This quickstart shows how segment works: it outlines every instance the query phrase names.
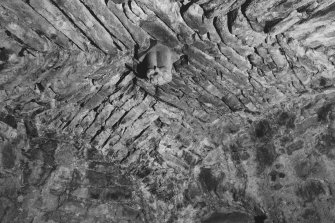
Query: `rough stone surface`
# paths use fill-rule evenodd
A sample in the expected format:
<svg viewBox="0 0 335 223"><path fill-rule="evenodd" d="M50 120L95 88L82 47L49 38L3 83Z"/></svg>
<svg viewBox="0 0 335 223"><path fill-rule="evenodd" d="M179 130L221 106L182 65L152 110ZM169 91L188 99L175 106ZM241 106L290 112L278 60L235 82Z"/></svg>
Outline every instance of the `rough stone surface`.
<svg viewBox="0 0 335 223"><path fill-rule="evenodd" d="M143 0L72 0L0 0L0 222L9 223L118 222L164 222L168 223L227 222L284 223L288 222L331 223L335 221L335 109L334 72L335 55L334 0L231 0L165 1ZM173 65L173 76L169 83L157 86L133 72L133 63L137 53L148 49L151 38L156 40L178 54L179 58Z"/></svg>

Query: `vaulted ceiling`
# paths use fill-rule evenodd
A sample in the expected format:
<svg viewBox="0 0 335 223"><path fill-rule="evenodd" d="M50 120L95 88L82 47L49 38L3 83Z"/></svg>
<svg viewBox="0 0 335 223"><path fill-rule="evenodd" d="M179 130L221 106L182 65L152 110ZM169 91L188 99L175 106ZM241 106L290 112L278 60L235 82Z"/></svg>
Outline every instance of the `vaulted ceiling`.
<svg viewBox="0 0 335 223"><path fill-rule="evenodd" d="M331 0L193 0L70 0L0 0L0 222L225 222L334 222L335 202L333 195L335 188L335 93L334 89L335 35L335 2ZM163 85L155 85L146 79L138 77L133 65L138 53L148 49L152 39L169 47L179 58L173 65L173 81Z"/></svg>

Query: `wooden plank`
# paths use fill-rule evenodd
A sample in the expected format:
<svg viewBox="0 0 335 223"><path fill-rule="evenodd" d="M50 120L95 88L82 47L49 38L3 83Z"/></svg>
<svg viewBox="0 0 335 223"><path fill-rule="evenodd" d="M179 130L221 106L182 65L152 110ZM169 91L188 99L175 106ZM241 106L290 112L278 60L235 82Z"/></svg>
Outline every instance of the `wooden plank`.
<svg viewBox="0 0 335 223"><path fill-rule="evenodd" d="M144 48L145 48L149 46L149 42L150 36L141 28L137 25L133 24L126 16L122 10L118 9L116 4L112 1L108 1L107 5L109 10L120 20L124 27L128 30L132 37L136 42L138 44L140 48L144 46Z"/></svg>
<svg viewBox="0 0 335 223"><path fill-rule="evenodd" d="M87 37L82 34L56 6L49 0L30 0L30 4L33 8L35 10L47 20L58 30L64 34L67 38L71 39L81 50L85 51L89 51L96 48L90 44L90 42Z"/></svg>
<svg viewBox="0 0 335 223"><path fill-rule="evenodd" d="M96 14L99 19L113 36L114 36L127 47L127 48L132 49L136 43L134 41L129 33L117 17L108 9L103 0L98 0L94 1L88 0L82 0L82 2L86 5Z"/></svg>
<svg viewBox="0 0 335 223"><path fill-rule="evenodd" d="M103 51L108 54L117 54L117 49L111 36L106 30L95 18L85 6L78 0L74 0L70 1L66 0L54 0L53 2L68 15L71 19L99 48Z"/></svg>
<svg viewBox="0 0 335 223"><path fill-rule="evenodd" d="M20 42L25 44L27 47L35 50L41 52L45 52L49 50L51 46L50 44L52 44L46 39L41 37L35 32L29 28L19 23L18 19L7 10L4 7L0 6L0 26L1 26L9 32L12 37L16 39Z"/></svg>
<svg viewBox="0 0 335 223"><path fill-rule="evenodd" d="M48 21L35 11L28 5L22 1L16 0L1 0L0 3L2 5L18 17L23 24L28 27L35 31L37 34L44 35L54 42L58 45L66 49L70 48L72 45L69 39L62 33L53 27Z"/></svg>

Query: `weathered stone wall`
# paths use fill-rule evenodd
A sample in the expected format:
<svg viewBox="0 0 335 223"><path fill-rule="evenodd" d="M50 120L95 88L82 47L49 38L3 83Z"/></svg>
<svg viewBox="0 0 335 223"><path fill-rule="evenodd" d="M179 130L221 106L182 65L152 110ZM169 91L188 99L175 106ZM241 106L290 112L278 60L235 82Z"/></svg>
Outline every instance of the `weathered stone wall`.
<svg viewBox="0 0 335 223"><path fill-rule="evenodd" d="M335 102L334 79L334 1L298 0L279 1L259 0L200 1L146 0L125 1L121 0L42 0L0 0L0 222L191 222L318 222L333 223L335 218ZM144 79L138 78L131 69L135 52L149 48L150 38L158 40L180 55L180 59L174 64L175 72L171 83L155 87Z"/></svg>

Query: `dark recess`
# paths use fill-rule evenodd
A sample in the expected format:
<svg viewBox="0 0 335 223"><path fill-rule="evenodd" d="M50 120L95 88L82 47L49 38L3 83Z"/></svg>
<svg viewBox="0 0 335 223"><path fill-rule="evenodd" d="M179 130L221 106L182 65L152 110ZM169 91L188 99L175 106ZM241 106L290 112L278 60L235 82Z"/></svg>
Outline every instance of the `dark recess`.
<svg viewBox="0 0 335 223"><path fill-rule="evenodd" d="M12 35L7 29L5 32L8 37L11 37Z"/></svg>
<svg viewBox="0 0 335 223"><path fill-rule="evenodd" d="M264 223L264 222L267 218L267 216L265 215L257 215L259 216L255 216L254 219L255 221L253 222L258 223Z"/></svg>
<svg viewBox="0 0 335 223"><path fill-rule="evenodd" d="M319 122L327 122L329 115L329 114L332 110L333 106L333 104L326 104L323 106L317 111L318 119Z"/></svg>
<svg viewBox="0 0 335 223"><path fill-rule="evenodd" d="M235 21L238 14L238 9L235 9L233 10L229 12L228 11L227 18L227 23L229 32L232 33L232 27Z"/></svg>
<svg viewBox="0 0 335 223"><path fill-rule="evenodd" d="M180 8L180 12L182 16L183 14L183 13L187 11L187 9L194 3L192 1L188 3L184 5L183 4Z"/></svg>
<svg viewBox="0 0 335 223"><path fill-rule="evenodd" d="M39 81L37 84L36 82L36 86L42 93L45 89L45 88Z"/></svg>
<svg viewBox="0 0 335 223"><path fill-rule="evenodd" d="M18 54L19 57L23 57L24 56L24 52L28 49L25 48L22 48Z"/></svg>
<svg viewBox="0 0 335 223"><path fill-rule="evenodd" d="M243 15L247 18L248 18L246 15L246 11L248 7L252 2L252 0L246 0L245 3L244 2L241 6L241 11Z"/></svg>
<svg viewBox="0 0 335 223"><path fill-rule="evenodd" d="M0 112L0 121L4 122L5 123L15 129L17 128L17 122L14 116L9 114L5 114Z"/></svg>
<svg viewBox="0 0 335 223"><path fill-rule="evenodd" d="M262 138L266 136L271 136L272 133L271 126L270 122L265 119L260 121L255 125L255 136L258 138Z"/></svg>
<svg viewBox="0 0 335 223"><path fill-rule="evenodd" d="M147 77L146 73L147 69L147 64L145 62L141 62L143 63L139 63L137 66L137 69L136 76L142 79L148 78Z"/></svg>
<svg viewBox="0 0 335 223"><path fill-rule="evenodd" d="M269 33L275 25L277 25L280 21L284 20L281 18L276 18L278 19L271 20L266 22L264 27L264 31L265 33Z"/></svg>
<svg viewBox="0 0 335 223"><path fill-rule="evenodd" d="M307 9L312 5L312 3L308 3L308 4L302 6L298 8L297 7L297 12L300 13L305 12L310 13L310 10Z"/></svg>
<svg viewBox="0 0 335 223"><path fill-rule="evenodd" d="M2 61L6 62L9 58L10 51L7 49L3 47L0 47L0 61Z"/></svg>
<svg viewBox="0 0 335 223"><path fill-rule="evenodd" d="M320 79L320 86L325 86L327 83L327 79L322 77Z"/></svg>
<svg viewBox="0 0 335 223"><path fill-rule="evenodd" d="M111 0L116 4L122 4L126 2L128 0ZM108 2L108 0L106 0L106 5Z"/></svg>
<svg viewBox="0 0 335 223"><path fill-rule="evenodd" d="M327 16L328 13L330 13L334 12L335 8L335 3L333 3L326 8L315 13L316 14L311 15L311 18L310 19L314 18Z"/></svg>

